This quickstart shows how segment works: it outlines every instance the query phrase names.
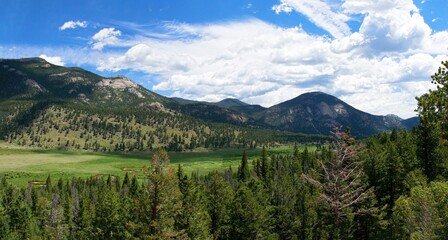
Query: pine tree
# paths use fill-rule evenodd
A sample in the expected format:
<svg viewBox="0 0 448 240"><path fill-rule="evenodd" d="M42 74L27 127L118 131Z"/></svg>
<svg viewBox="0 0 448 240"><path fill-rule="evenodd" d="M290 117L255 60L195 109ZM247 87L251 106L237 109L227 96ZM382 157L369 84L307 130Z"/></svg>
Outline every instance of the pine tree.
<svg viewBox="0 0 448 240"><path fill-rule="evenodd" d="M6 213L5 209L3 205L3 195L1 187L0 188L0 239L8 239L9 237L10 226L9 221L9 217Z"/></svg>
<svg viewBox="0 0 448 240"><path fill-rule="evenodd" d="M443 163L441 162L442 158L438 155L439 141L439 135L436 129L424 122L421 122L417 129L417 156L420 163L420 166L427 177L429 181L435 180L437 176L443 169Z"/></svg>
<svg viewBox="0 0 448 240"><path fill-rule="evenodd" d="M168 165L170 161L168 154L164 148L160 147L156 149L152 156L152 164L156 173L160 173L162 172L164 167Z"/></svg>
<svg viewBox="0 0 448 240"><path fill-rule="evenodd" d="M429 92L421 96L416 98L418 102L418 106L416 110L419 114L420 119L421 123L426 124L430 127L434 127L439 129L443 135L444 139L448 139L448 73L448 61L444 61L441 66L436 73L431 76L432 80L431 82L436 86L436 90L429 90Z"/></svg>
<svg viewBox="0 0 448 240"><path fill-rule="evenodd" d="M269 165L267 153L265 146L263 146L261 156L261 167L260 165L261 171L261 175L263 180L266 181L268 175Z"/></svg>
<svg viewBox="0 0 448 240"><path fill-rule="evenodd" d="M175 219L180 211L182 204L181 197L182 195L179 189L177 178L172 170L165 173L158 173L156 172L148 175L149 180L147 188L150 197L149 201L150 207L150 212L148 213L150 217L150 234L155 237L162 238L170 238L178 236L179 232L175 228Z"/></svg>
<svg viewBox="0 0 448 240"><path fill-rule="evenodd" d="M268 230L267 232L268 220L269 216L265 208L261 206L252 192L246 185L244 182L239 187L235 195L234 199L232 203L231 212L231 217L232 229L230 238L238 240L239 239L263 239L270 235Z"/></svg>
<svg viewBox="0 0 448 240"><path fill-rule="evenodd" d="M110 239L119 238L123 236L124 227L121 221L121 218L119 214L119 203L118 194L115 190L105 186L98 192L98 201L95 207L95 217L93 221L93 227L96 228L97 233L95 234L101 239Z"/></svg>
<svg viewBox="0 0 448 240"><path fill-rule="evenodd" d="M207 188L206 188L208 199L208 210L210 217L211 221L210 225L210 229L213 239L230 239L230 226L231 222L230 215L231 208L230 204L233 198L233 191L230 185L226 180L223 175L217 172L213 172L208 175L207 182Z"/></svg>
<svg viewBox="0 0 448 240"><path fill-rule="evenodd" d="M238 181L243 182L249 179L250 177L250 173L248 161L246 153L246 151L244 151L243 154L240 166L239 167L237 175L238 175Z"/></svg>

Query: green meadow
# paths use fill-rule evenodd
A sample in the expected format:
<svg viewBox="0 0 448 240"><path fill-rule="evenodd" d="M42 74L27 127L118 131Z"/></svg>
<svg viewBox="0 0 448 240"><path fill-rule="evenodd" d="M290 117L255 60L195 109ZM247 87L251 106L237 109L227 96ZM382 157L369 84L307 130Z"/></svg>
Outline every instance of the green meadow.
<svg viewBox="0 0 448 240"><path fill-rule="evenodd" d="M49 174L54 181L60 178L69 179L75 177L80 177L84 178L105 175L112 175L123 177L126 172L142 179L143 175L142 170L145 166L149 166L152 153L148 152L106 153L48 150L43 150L18 147L14 145L10 145L3 142L0 145L0 176L5 177L10 182L19 186L23 186L27 185L31 182L38 184L46 179ZM230 167L236 170L241 159L243 149L227 149L212 151L203 149L203 151L187 152L169 152L170 162L170 167L177 169L178 164L181 164L188 175L195 171L199 174L206 174L212 171L222 171ZM294 147L290 146L275 147L267 150L271 154L277 154L292 153ZM250 162L259 157L261 149L251 149L246 151ZM313 150L314 147L308 146L309 150Z"/></svg>

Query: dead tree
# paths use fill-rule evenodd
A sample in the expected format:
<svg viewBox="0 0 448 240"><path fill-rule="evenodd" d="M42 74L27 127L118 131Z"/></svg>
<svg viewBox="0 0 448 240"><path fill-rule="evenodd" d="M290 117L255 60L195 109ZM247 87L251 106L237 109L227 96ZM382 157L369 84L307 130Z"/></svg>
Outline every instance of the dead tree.
<svg viewBox="0 0 448 240"><path fill-rule="evenodd" d="M357 147L353 138L346 132L342 132L339 128L335 128L331 136L331 141L329 144L329 157L319 160L320 168L321 166L319 178L314 178L310 175L302 174L305 180L320 189L320 195L326 206L328 207L334 222L334 230L337 230L344 218L351 214L355 215L368 212L370 210L358 206L373 196L373 189L369 189L366 183L362 182L363 172L362 162L357 158Z"/></svg>

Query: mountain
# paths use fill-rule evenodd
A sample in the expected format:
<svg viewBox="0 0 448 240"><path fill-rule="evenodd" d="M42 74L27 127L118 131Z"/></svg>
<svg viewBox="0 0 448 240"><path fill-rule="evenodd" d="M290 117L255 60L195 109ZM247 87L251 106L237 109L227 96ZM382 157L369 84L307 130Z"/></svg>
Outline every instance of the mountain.
<svg viewBox="0 0 448 240"><path fill-rule="evenodd" d="M260 112L267 109L259 105L254 105L248 104L237 99L232 98L228 98L220 101L218 102L212 102L198 101L190 100L179 98L172 98L173 100L182 105L199 104L211 105L219 107L225 109L229 109L240 113L245 114L245 118L249 117L249 118L254 114L258 112Z"/></svg>
<svg viewBox="0 0 448 240"><path fill-rule="evenodd" d="M225 108L237 107L242 106L246 106L250 104L248 104L243 102L237 99L233 98L227 98L215 103L211 103L214 105Z"/></svg>
<svg viewBox="0 0 448 240"><path fill-rule="evenodd" d="M419 117L413 117L406 119L401 121L401 122L403 125L404 126L408 129L412 129L414 127L419 125Z"/></svg>
<svg viewBox="0 0 448 240"><path fill-rule="evenodd" d="M4 59L0 60L0 73L1 81L0 99L31 100L37 100L68 101L75 104L85 105L90 107L94 106L112 108L145 108L169 111L168 107L187 115L207 121L246 125L257 125L255 121L248 116L241 113L240 112L212 106L198 102L181 99L173 99L162 96L148 90L124 76L118 76L105 78L80 68L69 68L53 65L40 58L27 58L23 59ZM185 106L185 103L195 103L195 106Z"/></svg>
<svg viewBox="0 0 448 240"><path fill-rule="evenodd" d="M412 119L405 121L394 115L376 116L358 110L337 98L321 92L307 93L269 108L245 103L237 99L227 99L217 102L205 102L176 98L164 97L148 90L124 76L103 77L80 68L64 67L53 65L40 58L28 58L24 59L0 59L0 137L24 145L35 145L52 148L57 147L112 150L153 148L162 145L178 149L215 146L213 147L255 145L262 142L285 141L321 140L321 137L305 136L296 133L314 134L327 136L334 126L349 127L354 135L362 137L396 128L410 128L419 122Z"/></svg>
<svg viewBox="0 0 448 240"><path fill-rule="evenodd" d="M183 104L168 104L169 108L178 112L206 121L212 122L233 124L241 126L246 126L258 128L270 127L260 122L259 122L243 112L238 111L230 108L225 108L217 106L212 104L199 102Z"/></svg>
<svg viewBox="0 0 448 240"><path fill-rule="evenodd" d="M110 78L105 78L80 68L67 68L53 65L40 58L25 58L27 59L11 60L4 59L0 60L0 74L1 82L0 99L33 100L49 99L56 100L69 100L73 102L94 105L120 106L132 104L137 106L139 103L158 102L165 103L168 99L150 91L123 76L118 76Z"/></svg>
<svg viewBox="0 0 448 240"><path fill-rule="evenodd" d="M254 118L266 124L277 127L280 129L294 132L298 132L310 134L323 134L327 135L335 126L349 127L354 135L363 137L383 131L387 131L396 128L405 128L400 119L393 115L383 116L378 116L366 113L354 108L336 97L320 92L313 92L303 94L295 98L271 107L261 112L254 114Z"/></svg>
<svg viewBox="0 0 448 240"><path fill-rule="evenodd" d="M323 136L307 136L300 134L274 130L264 124L241 112L207 103L184 100L176 100L153 93L124 76L103 77L79 68L70 68L53 65L40 58L29 58L25 59L0 59L0 139L16 144L32 147L55 149L80 149L92 151L124 151L145 150L163 146L172 151L191 150L197 148L247 147L284 142L298 142L321 141Z"/></svg>
<svg viewBox="0 0 448 240"><path fill-rule="evenodd" d="M243 102L237 99L229 98L228 98L221 101L215 103L211 103L217 106L234 110L239 112L244 113L250 116L258 112L260 112L267 109L259 105L251 105Z"/></svg>
<svg viewBox="0 0 448 240"><path fill-rule="evenodd" d="M260 108L265 109L257 105L250 105L239 100L230 98L217 102L211 102L190 100L179 98L171 98L174 102L167 104L170 108L187 115L207 121L235 124L245 126L260 128L270 127L257 121L250 116L254 111L251 109L255 107L258 112Z"/></svg>

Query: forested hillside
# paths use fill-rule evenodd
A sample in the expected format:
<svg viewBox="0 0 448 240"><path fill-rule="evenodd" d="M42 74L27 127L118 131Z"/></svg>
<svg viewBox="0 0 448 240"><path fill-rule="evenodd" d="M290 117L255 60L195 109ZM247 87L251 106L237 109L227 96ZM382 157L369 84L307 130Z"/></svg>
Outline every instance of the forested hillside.
<svg viewBox="0 0 448 240"><path fill-rule="evenodd" d="M0 122L0 137L9 143L25 146L49 149L67 149L97 151L122 151L149 150L162 146L171 151L192 150L199 147L208 148L250 147L291 142L302 142L323 141L323 136L309 136L287 132L281 132L257 122L245 114L208 104L198 103L191 105L178 104L175 100L155 94L123 76L104 78L79 68L66 68L53 65L39 58L13 60L0 60Z"/></svg>
<svg viewBox="0 0 448 240"><path fill-rule="evenodd" d="M150 150L161 146L165 147L170 151L192 150L199 147L210 148L227 148L232 147L253 148L257 146L291 142L311 142L324 140L322 136L303 135L285 132L277 132L266 129L255 129L240 127L228 124L212 123L203 122L182 114L170 111L157 111L130 109L92 109L64 104L58 104L45 102L21 104L9 105L11 112L5 116L2 132L7 142L26 146L50 149L74 149L100 151L117 151Z"/></svg>
<svg viewBox="0 0 448 240"><path fill-rule="evenodd" d="M38 236L45 238L106 239L150 238L161 239L175 238L188 239L407 239L414 238L427 239L442 238L447 235L448 207L448 183L447 155L440 155L432 162L420 154L425 147L419 140L421 132L394 132L373 137L364 142L357 142L346 133L336 130L329 148L320 148L313 152L295 150L292 155L278 154L268 155L263 147L258 159L251 164L243 151L241 163L238 169L229 169L223 172L213 172L204 176L184 174L180 164L177 170L166 167L170 156L162 149L157 149L148 165L144 179L126 174L123 179L113 176L99 176L86 179L52 179L50 175L44 185L31 185L23 190L9 184L3 178L0 187L0 239L23 239ZM446 153L447 147L438 145L437 150Z"/></svg>
<svg viewBox="0 0 448 240"><path fill-rule="evenodd" d="M24 59L0 59L0 138L12 144L48 149L69 149L95 151L122 151L149 150L162 146L171 151L191 150L200 147L206 148L251 147L284 143L322 142L334 126L350 127L354 135L363 137L394 128L409 128L415 125L416 121L404 123L396 117L371 115L360 111L332 96L322 93L310 93L267 109L257 105L250 105L235 99L227 99L214 103L201 102L165 97L152 92L123 76L119 76L106 78L79 68L69 68L53 65L40 58L28 58Z"/></svg>

